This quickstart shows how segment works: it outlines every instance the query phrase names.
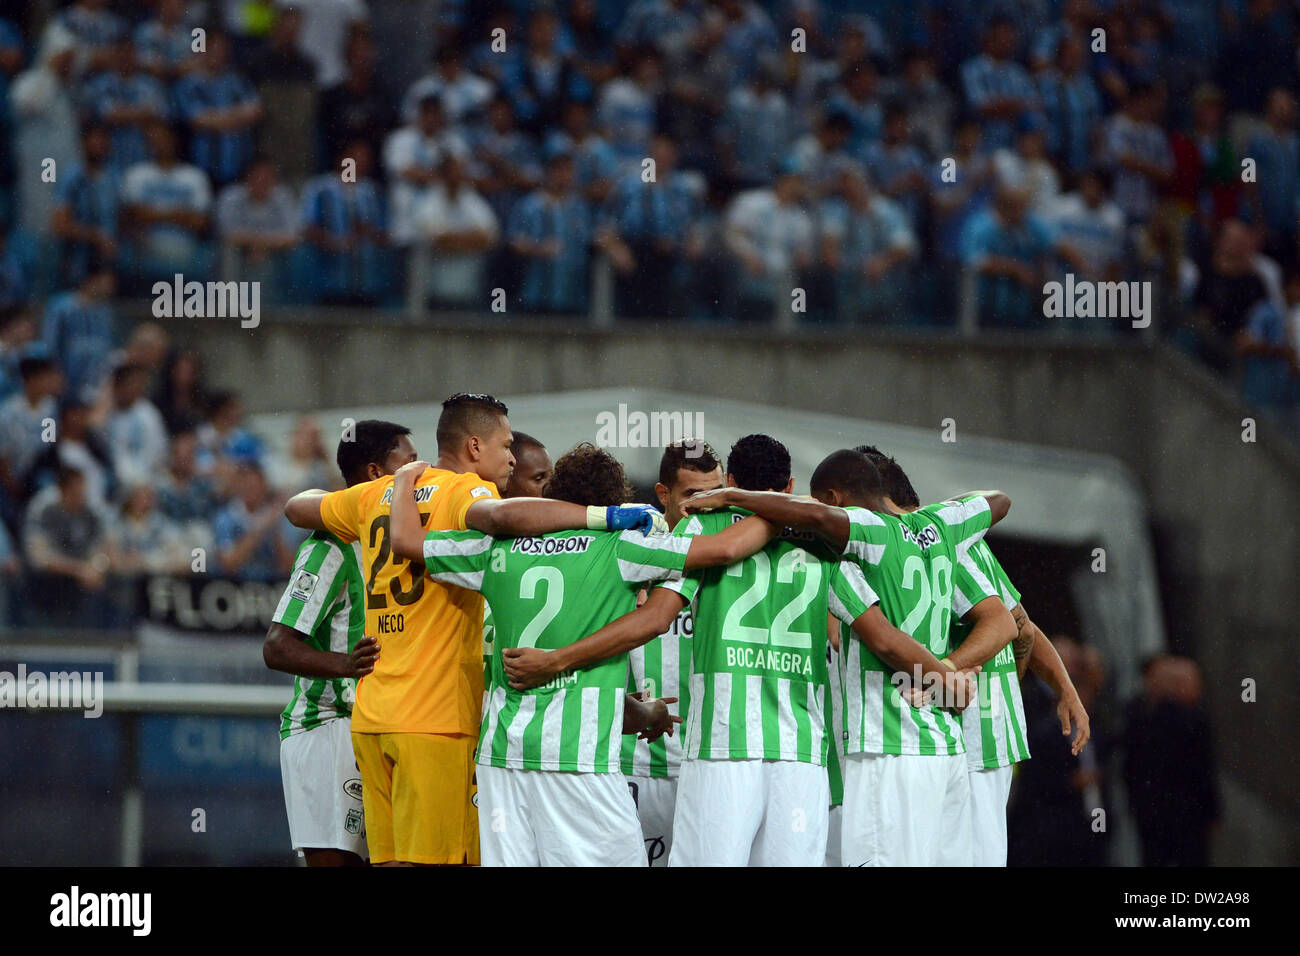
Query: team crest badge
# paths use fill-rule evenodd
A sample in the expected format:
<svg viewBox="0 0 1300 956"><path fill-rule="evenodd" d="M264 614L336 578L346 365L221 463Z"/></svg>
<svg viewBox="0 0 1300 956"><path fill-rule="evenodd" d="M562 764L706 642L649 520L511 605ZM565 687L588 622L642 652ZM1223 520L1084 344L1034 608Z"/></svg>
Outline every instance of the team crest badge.
<svg viewBox="0 0 1300 956"><path fill-rule="evenodd" d="M292 595L293 599L304 601L309 599L318 581L318 575L302 569L294 580Z"/></svg>
<svg viewBox="0 0 1300 956"><path fill-rule="evenodd" d="M346 814L344 826L346 832L355 835L362 833L363 821L363 815L361 811L354 809L349 809Z"/></svg>

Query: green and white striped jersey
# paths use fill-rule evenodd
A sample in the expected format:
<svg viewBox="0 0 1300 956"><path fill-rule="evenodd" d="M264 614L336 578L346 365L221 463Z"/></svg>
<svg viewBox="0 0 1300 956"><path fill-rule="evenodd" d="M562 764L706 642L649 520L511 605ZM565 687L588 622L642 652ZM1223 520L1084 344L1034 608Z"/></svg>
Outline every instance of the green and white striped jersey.
<svg viewBox="0 0 1300 956"><path fill-rule="evenodd" d="M628 694L635 694L647 689L651 698L678 697L678 703L669 707L672 712L685 717L689 711L689 685L693 618L689 608L683 608L667 631L647 643L629 652ZM681 758L684 728L684 724L677 726L672 736L665 735L650 743L633 735L625 735L622 744L622 770L624 774L641 776L674 778L678 776Z"/></svg>
<svg viewBox="0 0 1300 956"><path fill-rule="evenodd" d="M692 759L774 759L825 765L828 742L825 727L827 611L846 623L854 621L877 600L853 562L843 562L811 534L786 530L763 549L732 566L704 569L666 586L678 591L692 606L694 616L689 712L685 722L684 757ZM683 517L674 534L684 537L717 532L749 513L738 509Z"/></svg>
<svg viewBox="0 0 1300 956"><path fill-rule="evenodd" d="M828 639L827 653L828 678L826 708L829 730L829 742L827 756L827 769L831 797L830 806L834 807L843 804L842 748L845 735L842 671L838 652Z"/></svg>
<svg viewBox="0 0 1300 956"><path fill-rule="evenodd" d="M328 532L316 531L304 541L297 552L291 579L276 608L272 620L305 635L307 645L317 650L350 653L365 632L365 590L358 542L344 543ZM293 696L281 717L281 738L312 729L332 719L350 717L356 682L351 678L306 678L295 675Z"/></svg>
<svg viewBox="0 0 1300 956"><path fill-rule="evenodd" d="M425 565L432 579L481 592L492 608L495 630L477 760L481 764L512 769L620 773L624 697L627 691L627 656L619 655L588 668L561 675L544 686L525 691L510 688L504 671L503 650L515 647L534 647L551 650L572 644L635 608L635 593L645 584L679 577L690 542L667 535L645 535L637 531L613 532L567 531L532 537L498 539L472 531L429 531L424 542Z"/></svg>
<svg viewBox="0 0 1300 956"><path fill-rule="evenodd" d="M978 708L969 707L961 715L969 766L973 769L1004 767L1029 758L1024 710L1012 645L1008 644L990 661L985 664L977 677L979 691ZM980 540L959 560L954 573L954 622L952 632L952 649L956 649L970 632L971 626L960 620L974 605L991 596L1000 598L1009 611L1020 603L1020 595L985 541Z"/></svg>
<svg viewBox="0 0 1300 956"><path fill-rule="evenodd" d="M957 559L990 525L990 512L986 499L978 495L965 502L944 502L902 515L880 514L858 507L847 508L851 532L844 552L860 567L890 623L923 644L938 658L947 654L953 595L953 568ZM846 628L840 627L845 726L844 753L947 755L965 752L961 719L933 706L913 707L900 695L893 671Z"/></svg>
<svg viewBox="0 0 1300 956"><path fill-rule="evenodd" d="M484 686L487 687L489 670L494 647L495 633L495 625L490 604L485 599L483 615L483 628L482 653L484 665Z"/></svg>

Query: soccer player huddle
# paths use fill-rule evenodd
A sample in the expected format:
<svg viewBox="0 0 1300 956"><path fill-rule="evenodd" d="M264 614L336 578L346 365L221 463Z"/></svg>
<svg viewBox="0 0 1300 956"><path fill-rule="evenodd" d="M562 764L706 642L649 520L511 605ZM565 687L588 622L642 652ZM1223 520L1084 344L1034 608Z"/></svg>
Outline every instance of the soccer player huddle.
<svg viewBox="0 0 1300 956"><path fill-rule="evenodd" d="M685 439L664 448L655 490L663 510L635 503L622 465L608 451L583 442L553 462L541 442L511 429L507 408L489 395L457 394L442 404L434 463L419 460L407 428L389 422L359 421L337 450L346 490L297 494L284 508L292 523L310 530L267 636L267 666L295 674L294 694L281 719L281 760L291 837L310 865L425 864L640 866L1006 865L1007 798L1015 762L1029 758L1019 680L1031 668L1056 692L1062 729L1077 754L1088 739L1088 717L1053 646L1034 625L983 537L1011 508L1003 492L976 490L923 508L900 465L871 446L833 451L808 476L809 496L798 496L786 446L764 434L746 435L722 458L702 439Z"/></svg>

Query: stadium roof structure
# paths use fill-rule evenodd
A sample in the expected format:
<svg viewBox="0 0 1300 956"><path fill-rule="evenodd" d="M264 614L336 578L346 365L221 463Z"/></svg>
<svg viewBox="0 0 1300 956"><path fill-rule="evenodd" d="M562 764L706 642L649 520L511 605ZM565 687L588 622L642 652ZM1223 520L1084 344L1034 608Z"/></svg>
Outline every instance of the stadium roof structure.
<svg viewBox="0 0 1300 956"><path fill-rule="evenodd" d="M943 442L940 430L888 424L850 415L833 415L665 390L617 388L502 397L509 407L512 424L543 441L554 457L579 442L603 440L624 464L631 479L643 486L655 482L662 445L682 435L707 439L723 457L735 439L758 430L771 435L789 447L797 492L808 492L808 476L829 451L867 442L899 459L924 502L972 489L999 488L1013 496L1012 513L997 527L997 535L1057 545L1104 550L1104 571L1093 571L1093 558L1072 571L1068 582L1086 639L1103 651L1120 694L1133 690L1140 677L1140 661L1166 646L1145 497L1135 477L1115 458L1029 444L982 438L959 430L956 441ZM328 437L346 419L381 418L409 424L422 455L432 459L439 402L319 411L314 414ZM274 447L286 448L296 413L253 416L250 425ZM1030 610L1045 597L1025 597Z"/></svg>

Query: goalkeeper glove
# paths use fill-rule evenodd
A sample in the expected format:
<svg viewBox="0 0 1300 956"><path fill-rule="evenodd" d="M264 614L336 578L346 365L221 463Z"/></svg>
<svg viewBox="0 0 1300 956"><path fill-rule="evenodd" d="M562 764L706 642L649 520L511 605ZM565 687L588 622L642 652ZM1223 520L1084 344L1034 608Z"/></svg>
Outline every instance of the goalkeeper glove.
<svg viewBox="0 0 1300 956"><path fill-rule="evenodd" d="M632 504L621 506L589 506L587 510L587 529L613 531L636 530L646 534L659 533L666 534L670 530L662 514L652 506L645 504Z"/></svg>

